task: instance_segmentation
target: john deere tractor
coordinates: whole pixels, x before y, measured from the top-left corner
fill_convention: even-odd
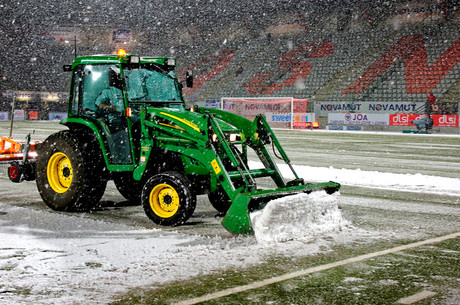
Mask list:
[[[182,93],[182,85],[193,86],[193,77],[189,73],[183,85],[174,72],[176,64],[175,59],[162,57],[155,58],[132,55],[99,55],[74,58],[73,64],[64,66],[64,70],[72,73],[67,118],[60,122],[69,128],[51,135],[39,146],[36,164],[36,181],[40,195],[51,209],[63,211],[86,211],[95,207],[103,196],[108,180],[113,179],[118,190],[128,200],[142,204],[146,214],[155,223],[168,226],[184,224],[194,212],[197,195],[206,194],[213,207],[224,216],[222,223],[228,231],[239,234],[251,234],[252,230],[249,214],[251,210],[262,208],[269,200],[296,193],[324,190],[331,194],[341,188],[338,183],[332,182],[309,184],[297,176],[287,156],[263,115],[259,115],[252,121],[237,115],[220,110],[195,107],[187,110]],[[271,153],[271,149],[292,169],[294,180],[287,181],[283,178]],[[248,165],[248,149],[253,149],[264,167],[252,170]],[[255,180],[262,177],[270,177],[276,186],[272,189],[259,189]]]

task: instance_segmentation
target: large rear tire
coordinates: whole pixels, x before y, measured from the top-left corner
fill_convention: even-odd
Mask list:
[[[196,206],[196,197],[191,190],[191,184],[187,178],[181,174],[176,172],[166,172],[155,175],[148,180],[145,185],[142,192],[142,202],[146,215],[156,224],[167,226],[175,226],[183,224],[190,218],[194,211]]]
[[[69,131],[61,131],[50,136],[43,142],[38,151],[38,155],[36,167],[36,181],[38,190],[42,198],[47,206],[54,210],[63,211],[86,211],[94,207],[98,204],[104,193],[107,181],[103,176],[99,158],[100,154],[99,148],[94,146],[92,142]]]

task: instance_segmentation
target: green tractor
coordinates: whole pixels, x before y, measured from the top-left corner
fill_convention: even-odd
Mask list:
[[[182,93],[183,84],[179,81],[175,73],[176,59],[165,58],[142,57],[135,55],[99,55],[74,58],[73,64],[64,66],[64,70],[72,73],[67,118],[60,122],[69,128],[51,135],[39,146],[35,169],[38,190],[45,203],[52,209],[62,211],[86,211],[95,207],[103,196],[108,180],[113,179],[118,190],[128,200],[142,204],[146,214],[156,224],[170,226],[183,224],[194,213],[197,195],[207,194],[210,202],[223,217],[222,225],[229,231],[238,234],[252,234],[252,228],[249,216],[250,211],[262,208],[269,200],[296,193],[324,190],[329,193],[336,192],[340,187],[339,183],[332,182],[309,184],[297,176],[287,156],[263,115],[258,115],[254,121],[221,110],[195,107],[187,110]],[[296,179],[285,182],[269,150],[271,146],[290,167]],[[248,165],[248,148],[252,149],[265,167],[251,170]],[[276,186],[272,189],[261,189],[257,187],[256,178],[270,177]],[[186,76],[185,85],[192,86],[193,78],[191,73]]]

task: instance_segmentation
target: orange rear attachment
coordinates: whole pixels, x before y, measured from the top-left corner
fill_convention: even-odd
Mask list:
[[[8,154],[20,152],[21,148],[21,144],[14,140],[6,137],[1,137],[0,144],[0,154]]]
[[[18,141],[11,139],[7,137],[0,137],[0,161],[21,160],[25,154],[22,152],[22,148],[25,143],[24,141]],[[36,145],[39,141],[30,142],[29,159],[36,159]]]

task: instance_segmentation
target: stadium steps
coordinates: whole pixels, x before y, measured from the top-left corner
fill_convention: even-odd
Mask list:
[[[238,89],[243,87],[241,86],[251,77],[253,73],[250,65],[253,64],[263,51],[266,46],[263,44],[255,44],[250,46],[249,47],[251,52],[244,51],[237,49],[233,59],[229,64],[226,70],[208,84],[200,89],[199,94],[201,99],[206,100],[220,100],[221,97],[226,96],[242,96]],[[239,71],[242,67],[246,67],[243,71]],[[243,94],[244,96],[248,94]]]
[[[331,98],[335,92],[341,91],[346,88],[347,84],[361,75],[364,70],[369,66],[369,63],[376,59],[376,54],[384,48],[389,46],[389,44],[393,44],[396,36],[398,35],[398,31],[394,31],[385,36],[385,37],[380,44],[374,46],[366,55],[359,58],[354,65],[347,69],[340,71],[333,76],[330,81],[325,84],[316,94],[314,101],[323,102],[321,101],[332,100],[335,98]],[[344,99],[341,93],[339,99],[342,100]]]
[[[426,93],[416,91],[408,93],[406,86],[407,80],[404,57],[398,56],[397,63],[385,67],[385,71],[381,73],[361,92],[343,94],[344,90],[367,70],[384,54],[390,52],[404,36],[422,35],[425,42],[427,61],[429,70],[432,65],[459,36],[455,26],[440,33],[431,29],[427,30],[423,26],[403,30],[379,29],[342,34],[338,33],[325,35],[316,33],[294,37],[273,39],[270,43],[264,38],[250,40],[238,43],[232,42],[237,51],[226,69],[214,78],[207,80],[195,93],[195,99],[219,100],[223,96],[293,96],[297,98],[308,98],[312,101],[345,101],[359,99],[382,101],[426,101]],[[445,93],[452,100],[454,88],[460,75],[460,65],[454,68],[446,66],[442,70],[450,70],[440,82],[438,80],[442,71],[429,72],[437,83],[432,92],[440,99]],[[306,46],[321,41],[333,41],[334,53],[317,53],[307,55]],[[286,71],[280,68],[279,64],[283,56],[290,58],[289,54],[298,61],[308,61],[312,66]],[[208,46],[207,54],[218,52],[222,45]],[[377,63],[376,68],[384,69]],[[423,82],[429,84],[430,79]],[[301,78],[301,82],[294,81]]]
[[[460,94],[460,78],[457,78],[455,83],[451,86],[447,90],[443,95],[442,98],[442,102],[457,103],[459,103],[460,102],[459,98]]]

